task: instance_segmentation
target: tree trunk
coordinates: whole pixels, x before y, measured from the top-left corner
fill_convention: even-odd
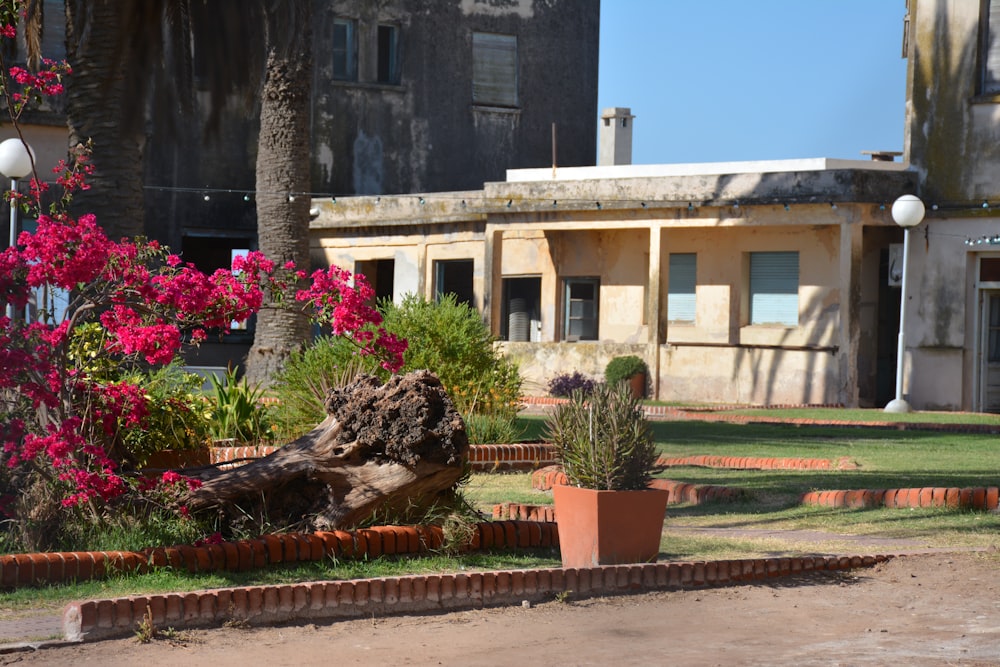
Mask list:
[[[269,4],[266,14],[267,55],[265,81],[262,90],[256,173],[258,249],[280,266],[292,260],[301,270],[309,271],[310,143],[310,116],[312,69],[311,13],[313,3],[296,0],[279,0]],[[257,317],[255,338],[246,363],[247,380],[253,385],[267,385],[290,353],[309,340],[309,318],[298,312],[277,307],[266,301]]]
[[[264,513],[272,524],[307,527],[313,529],[335,529],[353,526],[380,510],[392,514],[425,509],[446,495],[463,475],[468,452],[468,442],[463,421],[435,375],[427,371],[417,371],[406,375],[393,377],[383,386],[373,376],[361,376],[344,389],[332,391],[327,400],[328,417],[312,431],[264,458],[230,471],[213,470],[202,475],[202,486],[190,493],[185,503],[193,512],[216,508],[233,516]]]
[[[144,234],[143,144],[142,123],[124,123],[120,115],[123,107],[136,107],[126,103],[126,95],[139,94],[126,89],[124,71],[129,65],[129,56],[121,51],[122,9],[117,3],[98,0],[65,0],[67,59],[73,69],[73,75],[67,78],[66,103],[70,148],[93,140],[92,162],[96,170],[88,180],[92,189],[76,193],[73,210],[80,212],[92,212],[112,240]]]

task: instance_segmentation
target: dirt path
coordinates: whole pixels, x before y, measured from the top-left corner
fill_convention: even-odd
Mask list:
[[[187,631],[146,644],[127,639],[0,655],[0,665],[210,665],[220,667],[253,664],[276,665],[516,665],[547,664],[576,665],[839,665],[1000,665],[1000,557],[991,553],[933,554],[905,556],[870,569],[779,579],[763,584],[596,599],[554,601],[534,606],[470,611],[433,615],[380,618],[298,626]]]

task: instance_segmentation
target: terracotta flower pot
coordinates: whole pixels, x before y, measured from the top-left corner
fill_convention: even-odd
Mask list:
[[[591,567],[602,565],[650,562],[657,558],[669,492],[654,489],[634,491],[599,491],[569,486],[554,486],[553,490],[561,556],[563,567]]]
[[[646,381],[647,377],[645,373],[638,373],[629,377],[629,384],[633,397],[640,400],[645,398],[646,390]]]

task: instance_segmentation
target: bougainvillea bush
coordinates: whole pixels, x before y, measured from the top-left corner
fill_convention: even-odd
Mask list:
[[[151,416],[148,398],[135,372],[173,363],[185,344],[196,344],[254,315],[268,293],[281,307],[305,309],[320,324],[354,344],[360,355],[376,357],[390,372],[400,368],[406,344],[381,328],[381,316],[370,305],[374,293],[363,278],[335,267],[307,276],[290,263],[280,266],[255,251],[234,260],[232,269],[206,274],[153,240],[108,238],[93,215],[69,216],[67,206],[74,190],[87,187],[86,178],[91,169],[85,149],[55,168],[54,187],[34,173],[27,194],[7,195],[25,213],[37,219],[37,230],[19,234],[15,245],[0,253],[0,390],[0,434],[7,495],[2,507],[15,521],[35,521],[36,527],[57,520],[39,499],[56,498],[63,514],[87,515],[96,520],[113,503],[127,497],[177,498],[176,487],[197,482],[168,476],[150,483],[131,474],[136,460],[122,444],[121,430],[147,428]],[[46,63],[40,73],[6,67],[0,54],[0,91],[18,134],[17,118],[26,103],[43,95],[61,93],[61,78],[72,73],[65,64]],[[21,3],[5,0],[0,6],[0,36],[12,40]],[[28,530],[37,540],[45,530]]]

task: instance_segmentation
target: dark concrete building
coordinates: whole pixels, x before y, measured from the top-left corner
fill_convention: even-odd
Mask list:
[[[389,0],[376,3],[365,0],[315,1],[312,151],[312,195],[326,197],[448,191],[481,188],[486,181],[504,181],[506,169],[552,166],[554,151],[560,166],[593,165],[596,156],[599,0]],[[217,132],[206,137],[207,93],[196,121],[179,116],[175,109],[152,109],[146,162],[147,230],[207,270],[229,265],[231,250],[255,247],[256,217],[253,194],[257,128],[254,107],[241,102],[247,91],[235,91]],[[195,34],[195,63],[198,67],[198,38]]]

